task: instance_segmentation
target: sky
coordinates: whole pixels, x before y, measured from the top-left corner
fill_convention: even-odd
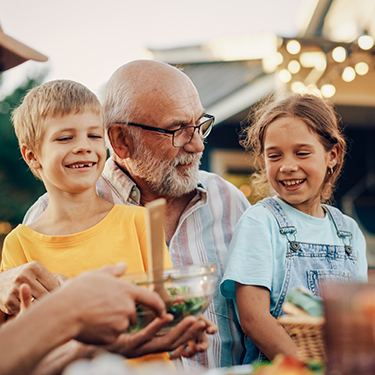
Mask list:
[[[96,93],[101,85],[106,82],[114,71],[123,64],[132,60],[145,57],[145,48],[167,48],[205,43],[217,37],[249,34],[272,31],[280,36],[296,36],[298,29],[298,16],[307,2],[311,0],[117,0],[0,0],[0,23],[5,33],[47,55],[50,60],[46,63],[27,62],[3,74],[0,94],[5,95],[18,85],[25,81],[26,77],[44,69],[49,70],[46,80],[61,79],[71,79],[82,83]]]

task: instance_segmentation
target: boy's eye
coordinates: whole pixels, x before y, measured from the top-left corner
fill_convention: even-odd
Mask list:
[[[92,134],[87,136],[90,138],[97,139],[101,139],[104,138],[100,135]]]
[[[55,139],[60,142],[68,141],[72,139],[72,137],[64,136],[66,137],[62,137]]]

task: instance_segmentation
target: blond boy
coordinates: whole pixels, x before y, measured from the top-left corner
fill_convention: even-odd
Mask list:
[[[13,114],[13,122],[22,155],[34,175],[42,180],[50,197],[50,204],[40,218],[28,226],[20,225],[9,234],[4,244],[1,272],[34,260],[40,261],[53,273],[58,273],[71,277],[87,270],[98,268],[105,264],[115,264],[124,260],[127,264],[127,272],[141,271],[147,269],[147,250],[144,215],[144,208],[115,205],[104,200],[97,195],[95,184],[101,175],[106,159],[106,150],[101,106],[96,96],[87,88],[76,82],[65,80],[59,80],[46,83],[30,91]],[[166,249],[166,266],[171,266],[169,255]]]

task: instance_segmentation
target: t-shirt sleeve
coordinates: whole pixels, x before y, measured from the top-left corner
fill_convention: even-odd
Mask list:
[[[272,286],[273,264],[273,254],[270,230],[266,225],[255,218],[260,210],[256,210],[246,211],[237,224],[230,246],[229,255],[227,266],[220,288],[222,295],[227,298],[235,299],[235,283],[250,285],[263,286],[270,290]]]
[[[28,262],[25,255],[15,229],[5,238],[3,246],[1,264],[0,268],[0,272],[3,272],[21,265]]]

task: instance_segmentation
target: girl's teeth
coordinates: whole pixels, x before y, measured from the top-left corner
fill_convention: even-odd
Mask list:
[[[287,187],[293,186],[299,184],[303,182],[303,180],[299,180],[297,181],[283,181],[284,185],[289,186]]]

